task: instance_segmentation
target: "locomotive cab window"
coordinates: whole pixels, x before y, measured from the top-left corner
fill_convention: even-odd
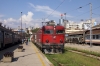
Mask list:
[[[63,34],[64,32],[64,30],[58,30],[57,29],[56,34]]]
[[[53,34],[53,30],[46,30],[45,29],[44,34]]]

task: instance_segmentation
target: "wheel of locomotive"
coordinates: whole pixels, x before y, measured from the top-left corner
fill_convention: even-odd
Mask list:
[[[46,53],[44,51],[44,48],[41,48],[42,53]]]

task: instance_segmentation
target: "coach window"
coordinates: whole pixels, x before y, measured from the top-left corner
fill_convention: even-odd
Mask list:
[[[96,35],[96,39],[99,39],[99,35]]]
[[[4,38],[6,38],[6,33],[4,31]]]
[[[90,39],[90,35],[86,35],[86,39]]]
[[[96,35],[93,35],[93,39],[96,39],[95,36]]]
[[[53,34],[53,30],[46,30],[45,29],[44,34]]]
[[[100,33],[99,35],[99,40],[100,38]]]
[[[100,33],[99,35],[99,40],[100,38]]]
[[[63,34],[64,32],[64,30],[58,30],[57,29],[56,34]]]
[[[6,35],[8,39],[9,35],[9,34],[7,33]]]

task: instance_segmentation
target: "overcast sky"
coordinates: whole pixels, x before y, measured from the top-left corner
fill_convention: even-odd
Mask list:
[[[25,28],[25,24],[26,22],[26,27],[41,27],[41,22],[42,22],[45,20],[43,19],[48,20],[55,20],[57,24],[60,18],[61,18],[60,15],[64,13],[66,13],[66,19],[68,19],[70,21],[76,22],[80,22],[81,19],[85,20],[90,19],[90,7],[89,3],[92,3],[92,18],[96,19],[97,22],[100,22],[100,0],[0,0],[0,22],[2,22],[4,26],[5,25],[6,25],[12,28],[19,28],[17,27],[21,25],[21,11],[22,13],[22,27]],[[65,18],[65,16],[62,17]],[[81,8],[78,7],[83,7]]]

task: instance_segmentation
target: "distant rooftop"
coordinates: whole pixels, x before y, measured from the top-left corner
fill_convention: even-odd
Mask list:
[[[84,34],[85,30],[83,31],[78,31],[70,33],[68,34],[71,35],[80,34]]]
[[[100,23],[99,25],[93,26],[92,29],[96,29],[100,28]]]

